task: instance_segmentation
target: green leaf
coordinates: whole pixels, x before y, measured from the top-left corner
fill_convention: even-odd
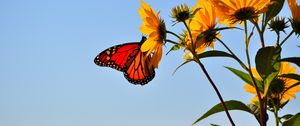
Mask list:
[[[226,68],[232,72],[245,82],[249,84],[253,85],[252,79],[251,78],[249,74],[233,68],[229,67],[224,66],[226,67],[224,68]],[[257,84],[259,89],[263,89],[262,86],[262,82],[258,80],[255,79],[256,83]]]
[[[278,71],[274,71],[276,72],[273,72],[267,76],[267,77],[264,82],[265,87],[264,90],[264,97],[267,95],[270,85],[274,78],[278,75],[279,71]],[[280,66],[278,68],[278,70],[279,70]],[[278,66],[279,65],[280,65],[279,63]]]
[[[280,58],[280,54],[281,50],[280,47],[277,48],[273,46],[268,46],[270,47],[266,47],[259,49],[256,55],[255,60],[256,64],[256,68],[260,76],[264,79],[266,79],[268,76],[269,75],[274,72],[278,72],[280,67],[280,64],[277,62]]]
[[[240,101],[230,100],[231,101],[226,101],[225,104],[229,111],[230,110],[239,110],[247,112],[251,114],[253,114],[251,110],[248,106],[241,102]],[[198,119],[191,125],[193,125],[210,116],[217,113],[225,111],[224,110],[224,109],[221,103],[218,104],[213,107]]]
[[[288,119],[287,121],[283,122],[282,126],[299,126],[300,122],[300,113],[297,113],[297,114]]]
[[[291,114],[287,114],[279,118],[281,120],[282,119],[287,120],[291,118],[292,117],[294,116]]]
[[[294,63],[295,64],[299,67],[300,67],[300,57],[290,57],[288,58],[284,58],[279,61],[281,61]]]
[[[283,74],[281,75],[278,76],[280,77],[288,78],[300,81],[300,75],[296,74]]]
[[[210,51],[208,51],[201,53],[197,55],[197,58],[202,59],[200,58],[214,57],[232,57],[230,58],[234,57],[230,54],[226,52],[214,50]]]
[[[188,60],[186,61],[180,65],[174,70],[173,75],[174,75],[179,68],[188,63],[192,61],[193,60]]]
[[[285,0],[272,0],[270,1],[274,3],[268,7],[268,10],[266,14],[266,23],[278,14],[281,10],[284,4]]]
[[[177,45],[173,45],[173,47],[165,54],[167,55],[172,51],[176,51],[180,49],[180,45],[176,44]]]
[[[219,125],[210,123],[212,124],[209,125],[214,126],[221,126]]]
[[[264,81],[264,96],[266,96],[268,92],[269,88],[270,85],[274,78],[278,75],[280,67],[280,63],[278,62],[276,62],[280,59],[280,55],[281,49],[278,45],[277,47],[272,46],[268,46],[270,47],[266,47],[259,49],[257,53],[255,58],[256,66],[257,71]]]

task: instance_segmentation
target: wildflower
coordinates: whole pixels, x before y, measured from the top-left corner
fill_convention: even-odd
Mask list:
[[[276,77],[271,83],[269,89],[272,99],[275,100],[273,99],[280,101],[280,103],[284,103],[286,101],[290,100],[291,96],[293,98],[297,98],[296,97],[295,93],[300,91],[300,86],[295,86],[294,83],[295,85],[298,81],[293,79],[280,77]],[[281,65],[279,72],[279,75],[293,73],[297,72],[296,71],[296,67],[291,67],[289,63],[282,62]],[[248,92],[252,94],[256,94],[255,88],[251,85],[250,84],[246,84],[244,87],[244,89]],[[261,78],[255,69],[252,69],[253,74],[256,79],[261,80]],[[250,101],[253,103],[258,101],[257,95]],[[263,92],[259,92],[262,94],[263,94]]]
[[[216,12],[213,6],[206,0],[198,0],[197,3],[197,8],[202,8],[196,12],[193,18],[190,23],[190,27],[193,38],[193,41],[194,39],[196,43],[200,43],[200,47],[203,45],[213,48],[214,48],[214,42],[217,40],[214,38],[219,37],[219,35],[214,29],[216,25]],[[202,32],[206,32],[205,36],[204,36],[199,40],[197,40],[197,38]]]
[[[165,41],[166,37],[166,29],[164,21],[158,16],[159,14],[159,12],[157,13],[146,3],[142,0],[141,1],[141,8],[139,9],[139,13],[142,18],[142,25],[140,28],[140,30],[143,34],[148,35],[148,39],[142,44],[141,49],[142,52],[147,52],[146,56],[149,56],[152,52],[152,55],[149,65],[155,67],[153,68],[158,68],[158,65],[161,59],[162,55],[162,49],[163,41]]]
[[[237,23],[242,23],[242,22],[247,20],[256,21],[258,20],[259,14],[267,12],[268,6],[272,4],[271,0],[210,0],[212,4],[216,7],[217,11],[217,16],[220,18],[219,23],[224,23],[228,25],[234,25]]]
[[[172,8],[172,12],[171,15],[173,16],[170,16],[176,20],[177,21],[174,21],[175,24],[179,22],[183,22],[191,18],[192,18],[192,12],[189,7],[185,4]]]
[[[277,17],[273,19],[270,21],[270,22],[269,26],[271,30],[271,31],[275,31],[277,34],[281,31],[285,33],[285,28],[289,27],[287,25],[287,21],[286,23],[285,18],[281,18]]]

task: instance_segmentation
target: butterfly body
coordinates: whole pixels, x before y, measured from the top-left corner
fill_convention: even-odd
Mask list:
[[[141,44],[147,39],[143,37],[143,39],[139,42],[134,42],[117,45],[109,48],[103,51],[98,55],[96,57],[94,61],[96,65],[100,66],[109,67],[115,69],[124,73],[124,77],[131,83],[135,84],[144,85],[146,84],[154,78],[155,74],[154,68],[151,66],[149,66],[149,64],[151,56],[146,57],[144,52],[140,51],[141,45]]]

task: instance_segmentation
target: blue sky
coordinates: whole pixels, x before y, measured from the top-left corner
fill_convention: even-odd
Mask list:
[[[0,126],[7,126],[184,126],[189,125],[210,108],[219,102],[203,73],[198,68],[196,64],[191,63],[178,70],[176,74],[172,75],[175,68],[182,62],[182,51],[174,52],[164,56],[159,67],[156,71],[156,76],[147,86],[136,86],[131,84],[124,78],[122,73],[112,69],[96,66],[93,62],[94,57],[103,50],[113,45],[140,40],[142,35],[139,31],[141,20],[138,14],[139,0],[132,1],[118,0],[99,1],[95,0],[29,0],[25,1],[19,0],[1,0],[0,5],[0,77]],[[202,60],[226,100],[236,99],[248,103],[253,96],[243,90],[244,83],[222,66],[229,66],[241,69],[236,62],[230,59],[214,58]],[[170,0],[162,2],[161,0],[144,0],[156,10],[160,10],[169,30],[180,32],[182,26],[171,27],[170,8],[181,3],[195,4],[197,0]],[[245,61],[243,34],[236,31],[222,32],[222,37],[237,54]],[[233,111],[232,115],[237,125],[253,126],[258,124],[252,115],[243,112]],[[293,36],[286,44],[283,50],[283,57],[299,56],[300,50],[294,45],[300,45],[299,39]],[[219,113],[203,121],[198,125],[208,125],[213,122],[222,125],[229,125],[224,113]],[[298,98],[287,105],[286,109],[279,114],[299,112],[300,100]],[[250,47],[253,59],[255,53],[259,47],[259,40],[255,37]],[[275,39],[274,33],[266,33],[266,39],[270,46]],[[287,17],[291,15],[286,3],[284,11],[280,14]],[[221,45],[216,44],[216,49],[224,50]],[[170,44],[164,47],[165,52],[171,48]]]

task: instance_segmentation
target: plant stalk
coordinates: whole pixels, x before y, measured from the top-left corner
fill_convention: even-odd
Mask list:
[[[261,45],[261,47],[265,47],[264,37],[263,32],[264,34],[264,29],[261,30],[259,27],[260,26],[256,23],[254,21],[253,23],[257,30],[260,37]]]
[[[204,66],[197,57],[197,55],[195,51],[196,47],[195,49],[195,43],[193,41],[192,35],[190,29],[185,21],[184,20],[184,25],[186,28],[189,34],[191,41],[192,48],[188,47],[189,51],[193,54],[193,58],[194,60],[200,67],[209,81],[216,93],[219,99],[220,100],[223,107],[230,122],[232,126],[236,126],[235,125],[233,121],[232,118],[229,113],[228,108],[227,108],[225,103],[221,95],[221,94],[211,78],[206,69]]]
[[[211,85],[215,91],[218,97],[221,102],[222,105],[229,120],[232,126],[235,126],[234,121],[233,122],[232,118],[224,101],[221,94],[213,81],[207,71],[205,67],[204,66],[197,57],[196,58],[194,54],[193,53],[194,57],[194,61],[197,62],[197,63],[200,67],[209,81]]]
[[[256,82],[252,72],[251,69],[251,64],[250,59],[248,46],[249,44],[248,34],[247,23],[248,22],[244,21],[245,31],[245,40],[246,50],[246,54],[247,58],[248,66],[249,71],[248,71],[252,80],[257,94],[259,99],[260,111],[260,125],[262,126],[266,126],[266,120],[265,116],[266,112],[264,105],[265,106],[263,101],[264,101],[261,96]],[[255,25],[257,25],[257,29],[259,30],[259,28],[257,24]],[[264,46],[263,44],[262,46]],[[262,37],[261,38],[262,40]]]
[[[291,31],[289,35],[280,43],[280,46],[282,46],[287,40],[294,32],[295,31]]]
[[[170,31],[166,31],[166,33],[168,33],[176,37],[180,40],[181,40],[181,37],[175,33]]]

